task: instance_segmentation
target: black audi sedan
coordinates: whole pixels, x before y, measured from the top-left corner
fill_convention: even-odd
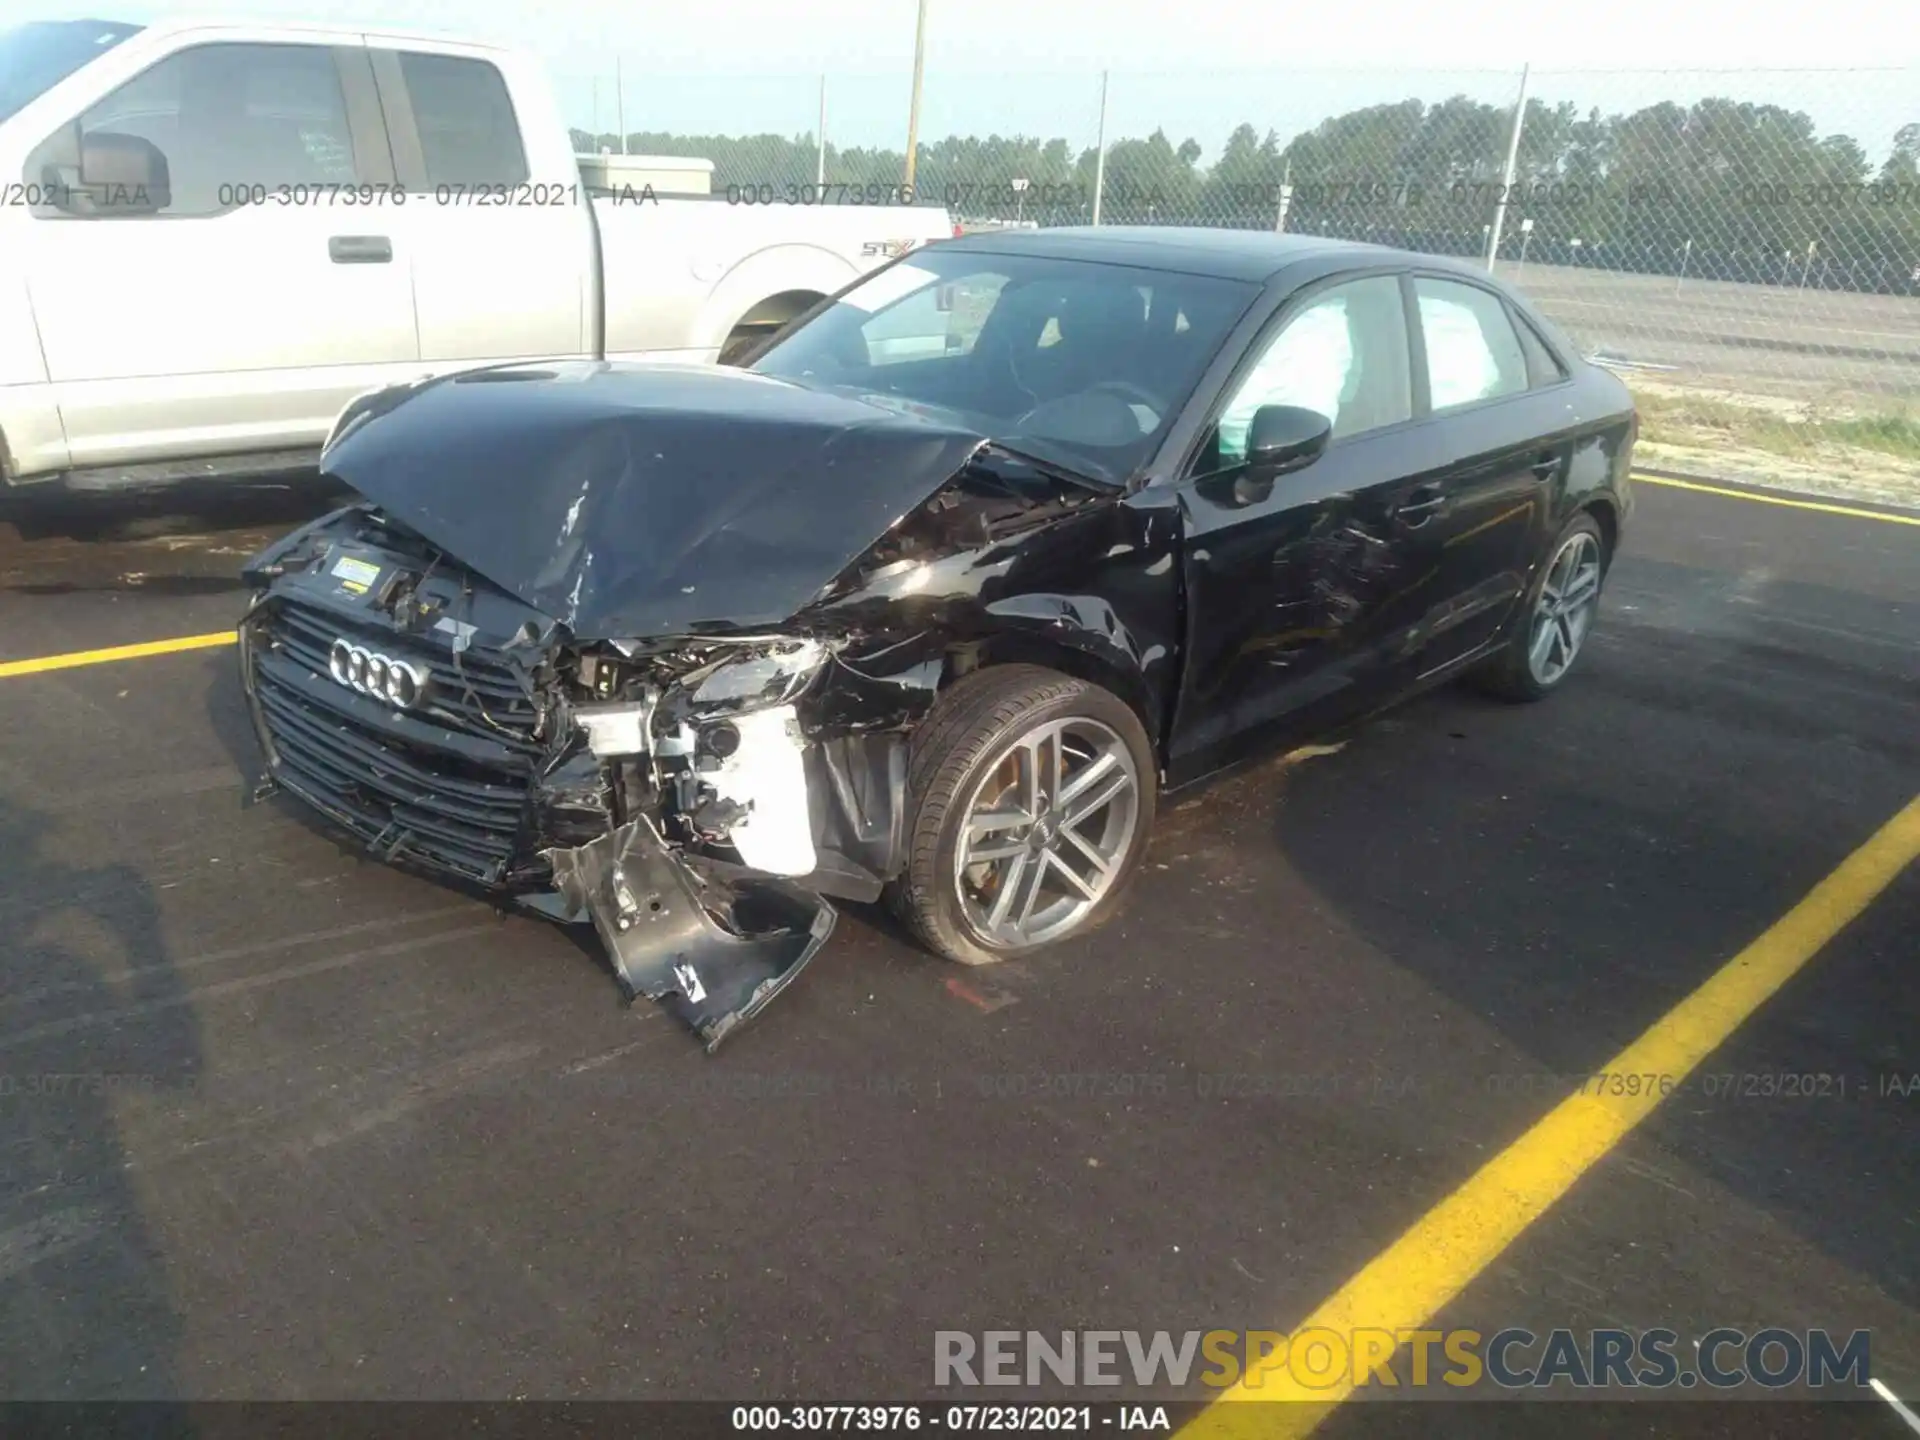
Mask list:
[[[992,963],[1089,930],[1120,906],[1162,797],[1244,760],[1328,732],[1454,676],[1523,702],[1563,687],[1581,655],[1632,504],[1627,480],[1637,417],[1620,381],[1588,365],[1524,299],[1476,267],[1428,256],[1316,239],[1230,231],[1100,228],[974,234],[914,251],[819,304],[735,368],[570,362],[480,370],[378,392],[342,413],[321,464],[360,499],[279,541],[247,566],[256,597],[241,628],[243,675],[266,760],[266,779],[389,859],[597,929],[625,990],[669,1006],[712,1047],[788,985],[833,929],[831,898],[890,902],[928,948],[957,962]]]

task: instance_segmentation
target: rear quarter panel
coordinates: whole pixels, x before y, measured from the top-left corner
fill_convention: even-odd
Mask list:
[[[1569,399],[1579,421],[1562,490],[1551,520],[1555,534],[1580,510],[1596,510],[1611,547],[1617,545],[1632,513],[1631,470],[1637,423],[1631,394],[1618,378],[1605,371],[1582,363]]]

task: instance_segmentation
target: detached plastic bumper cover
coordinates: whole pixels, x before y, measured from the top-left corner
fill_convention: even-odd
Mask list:
[[[760,1013],[803,969],[832,933],[838,915],[822,898],[774,878],[751,877],[728,883],[729,910],[743,926],[739,932],[719,925],[702,902],[702,883],[644,822],[634,822],[582,847],[548,852],[561,905],[574,916],[590,916],[630,997],[643,995],[662,1004],[698,1034],[711,1054],[731,1032]]]

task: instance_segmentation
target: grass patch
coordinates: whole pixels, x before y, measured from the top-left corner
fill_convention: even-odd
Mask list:
[[[1875,414],[1824,415],[1814,406],[1788,412],[1776,407],[1749,406],[1723,399],[1636,390],[1635,399],[1641,419],[1641,436],[1650,442],[1680,445],[1722,444],[1762,450],[1790,457],[1810,457],[1839,446],[1883,454],[1903,461],[1920,462],[1920,417],[1905,409]]]
[[[1826,434],[1836,441],[1912,460],[1920,460],[1920,421],[1907,413],[1851,418],[1824,422]]]

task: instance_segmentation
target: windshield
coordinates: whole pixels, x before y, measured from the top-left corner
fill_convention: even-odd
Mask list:
[[[140,26],[104,21],[37,21],[0,31],[0,122],[6,119],[91,60],[139,31]]]
[[[769,350],[750,368],[762,373],[965,424],[1003,445],[1122,482],[1146,459],[1231,329],[1259,292],[1254,285],[1215,278],[1080,261],[934,247],[878,272]]]

